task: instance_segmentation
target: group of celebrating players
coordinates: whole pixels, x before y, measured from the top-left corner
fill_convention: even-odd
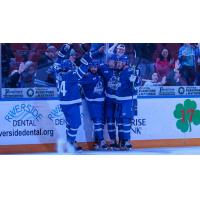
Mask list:
[[[109,55],[106,63],[93,59],[90,52],[86,52],[80,59],[80,66],[76,66],[70,59],[66,59],[66,55],[71,51],[70,44],[65,44],[59,52],[57,61],[54,65],[58,94],[60,102],[60,106],[64,114],[66,122],[67,150],[73,152],[80,149],[76,141],[76,137],[78,129],[81,124],[80,106],[82,102],[82,93],[86,101],[90,117],[93,123],[95,142],[95,149],[99,150],[116,149],[124,150],[133,149],[130,140],[131,123],[134,115],[134,101],[136,92],[135,87],[138,83],[140,81],[138,68],[129,66],[129,60],[126,55],[118,53],[119,54],[114,53]],[[104,125],[107,125],[107,128],[110,139],[109,143],[106,142],[104,138]],[[123,48],[123,45],[119,44],[116,48]]]

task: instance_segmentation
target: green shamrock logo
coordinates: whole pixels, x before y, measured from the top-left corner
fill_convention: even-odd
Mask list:
[[[176,105],[176,108],[173,113],[174,117],[178,119],[176,123],[177,128],[181,130],[181,131],[185,133],[186,132],[191,132],[192,129],[191,124],[198,125],[200,124],[200,110],[197,110],[197,106],[196,102],[188,99],[184,101],[184,104],[179,103],[179,104]]]

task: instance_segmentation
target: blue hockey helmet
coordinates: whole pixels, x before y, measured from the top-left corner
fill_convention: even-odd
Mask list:
[[[89,63],[89,67],[91,67],[98,68],[100,64],[99,61],[95,60],[93,60],[93,61]]]
[[[124,55],[122,56],[120,56],[117,60],[117,61],[122,62],[126,64],[128,64],[129,60],[128,56]]]
[[[116,54],[112,54],[108,59],[108,60],[112,60],[117,61],[117,55]]]
[[[66,72],[73,69],[74,68],[73,63],[69,60],[64,60],[61,65],[61,71],[62,71]]]

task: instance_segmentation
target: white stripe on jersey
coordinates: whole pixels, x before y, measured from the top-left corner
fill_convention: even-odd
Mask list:
[[[78,103],[81,103],[83,101],[80,99],[75,99],[77,100],[65,101],[60,101],[60,104],[63,105],[70,105]]]
[[[136,95],[132,96],[121,97],[114,95],[109,94],[105,92],[106,97],[108,97],[112,99],[115,99],[120,101],[127,100],[137,99],[137,96]]]
[[[104,100],[103,96],[102,98],[98,98],[92,99],[85,97],[86,100],[90,102],[94,101],[95,102],[103,102]]]
[[[82,79],[82,77],[78,72],[77,70],[76,73],[79,77],[79,79]]]
[[[81,71],[80,72],[84,75],[86,74],[84,71],[83,72],[81,68],[79,68],[77,69]]]

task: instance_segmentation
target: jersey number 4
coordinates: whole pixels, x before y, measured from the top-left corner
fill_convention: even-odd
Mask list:
[[[62,93],[63,96],[65,96],[67,92],[66,89],[65,85],[66,87],[65,81],[60,81],[62,82],[57,82],[57,88],[59,93]]]

